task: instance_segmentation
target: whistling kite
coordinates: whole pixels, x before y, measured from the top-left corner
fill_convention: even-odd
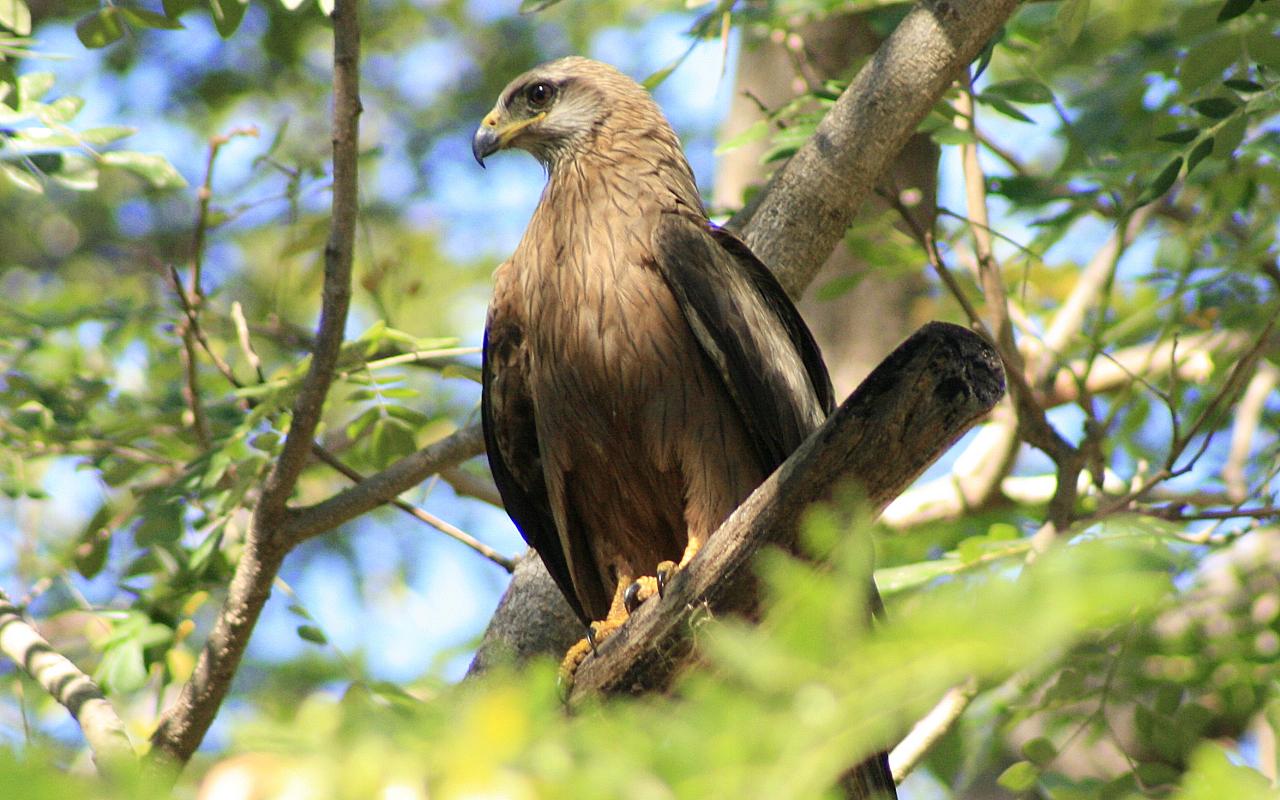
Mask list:
[[[815,341],[775,278],[740,240],[709,222],[679,140],[645,89],[610,66],[582,58],[566,58],[536,68],[511,82],[474,136],[473,151],[478,160],[509,146],[527,150],[546,167],[549,181],[515,254],[497,269],[484,343],[482,417],[491,469],[507,510],[584,623],[606,619],[597,636],[623,621],[640,595],[652,594],[653,575],[663,577],[689,560],[733,509],[813,431],[832,410],[832,387]]]

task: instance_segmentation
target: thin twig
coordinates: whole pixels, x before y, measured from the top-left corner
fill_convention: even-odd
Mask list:
[[[889,754],[890,767],[895,783],[900,783],[916,768],[937,742],[951,730],[977,693],[977,678],[972,676],[963,683],[949,690],[932,710],[915,724],[912,729]]]
[[[515,560],[502,555],[492,548],[453,525],[417,507],[398,499],[393,499],[391,504],[414,517],[471,548],[505,569],[509,574],[515,570]],[[314,444],[313,452],[316,457],[357,484],[362,483],[365,479],[360,473],[344,463],[336,456],[318,444]]]

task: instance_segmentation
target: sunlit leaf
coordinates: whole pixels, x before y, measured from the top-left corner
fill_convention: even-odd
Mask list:
[[[0,162],[0,173],[14,185],[26,191],[42,195],[44,191],[43,185],[37,176],[11,162]]]
[[[1041,774],[1041,768],[1029,761],[1021,761],[1015,763],[1006,769],[998,778],[999,785],[1012,792],[1017,793],[1025,792],[1032,788],[1039,779]]]
[[[21,36],[28,36],[31,32],[31,16],[29,8],[24,0],[0,0],[0,25]]]
[[[163,155],[123,151],[103,154],[104,163],[123,168],[146,180],[154,187],[160,189],[177,189],[187,187],[187,182],[173,167]]]

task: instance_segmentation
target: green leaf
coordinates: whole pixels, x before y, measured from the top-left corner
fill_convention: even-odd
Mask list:
[[[142,644],[136,637],[131,637],[108,649],[95,673],[95,677],[105,690],[114,693],[129,693],[141,688],[145,684],[147,676]]]
[[[393,387],[381,389],[380,393],[383,398],[398,399],[404,399],[415,398],[421,395],[419,391],[410,387]]]
[[[18,188],[37,194],[43,194],[44,188],[40,180],[29,171],[8,162],[0,162],[0,173]]]
[[[199,0],[162,0],[162,8],[166,16],[175,19],[199,5]]]
[[[178,501],[153,499],[146,505],[141,523],[134,533],[135,543],[140,547],[149,547],[159,544],[170,544],[178,541],[184,531],[182,506]]]
[[[1219,23],[1233,19],[1247,12],[1254,5],[1254,0],[1226,0],[1217,17]]]
[[[875,571],[875,582],[881,593],[886,595],[924,584],[942,575],[950,574],[959,570],[963,565],[958,559],[944,558],[896,567],[887,568]]]
[[[320,628],[310,625],[301,625],[297,627],[297,635],[304,640],[322,646],[328,644],[327,637]]]
[[[1190,107],[1198,113],[1212,119],[1222,119],[1234,112],[1238,105],[1235,101],[1224,97],[1214,97],[1191,102]]]
[[[983,93],[996,95],[1012,102],[1028,104],[1044,104],[1052,102],[1053,95],[1050,89],[1040,82],[1026,78],[1021,78],[992,84],[985,89]]]
[[[815,300],[828,301],[840,297],[853,290],[861,281],[866,273],[856,273],[843,275],[819,286],[814,293]]]
[[[1022,747],[1022,752],[1025,757],[1039,767],[1045,767],[1057,757],[1058,751],[1051,741],[1044,737],[1039,737],[1026,742]]]
[[[685,59],[691,51],[686,51],[686,53],[652,74],[640,83],[647,91],[652,91],[666,79],[674,69],[678,67]]]
[[[95,146],[105,145],[134,134],[138,129],[126,126],[103,126],[88,129],[79,133],[79,137],[84,143]]]
[[[519,14],[530,14],[538,12],[557,4],[561,0],[522,0],[518,10]]]
[[[103,159],[105,163],[123,168],[146,180],[154,187],[160,189],[175,189],[187,187],[187,183],[162,154],[146,154],[129,151],[121,151],[104,154]]]
[[[1187,157],[1187,173],[1190,174],[1201,161],[1213,151],[1215,138],[1210,136],[1197,143],[1192,149]]]
[[[998,778],[999,785],[1015,793],[1022,793],[1032,788],[1040,778],[1041,771],[1038,766],[1029,761],[1019,761],[1007,768]]]
[[[0,99],[10,108],[16,111],[21,103],[18,80],[11,64],[6,60],[0,57]]]
[[[971,130],[958,128],[953,126],[944,126],[933,132],[932,137],[935,142],[940,145],[958,145],[975,144],[976,140]]]
[[[26,101],[40,101],[55,84],[55,74],[46,72],[30,73],[23,76],[19,79],[19,86],[22,99]]]
[[[1028,123],[1033,123],[1032,119],[1019,110],[1004,98],[997,95],[991,95],[984,93],[974,97],[978,102],[989,107],[998,112],[1017,121]]]
[[[1262,92],[1265,88],[1264,86],[1251,80],[1243,79],[1229,79],[1223,82],[1225,86],[1236,91],[1247,93]]]
[[[142,8],[121,6],[120,11],[126,20],[136,26],[145,28],[174,30],[186,28],[181,22],[171,17]]]
[[[442,370],[440,375],[444,378],[450,378],[459,377],[468,379],[478,383],[482,383],[482,378],[480,370],[476,368],[457,364],[448,364]]]
[[[100,10],[93,14],[80,20],[75,26],[77,35],[84,46],[89,49],[99,49],[115,42],[123,36],[123,26],[120,21],[118,7],[111,6]]]
[[[58,171],[50,176],[55,181],[74,190],[81,191],[90,191],[98,188],[99,170],[95,163],[82,153],[70,152],[63,154],[62,165]]]
[[[305,608],[297,604],[290,604],[287,608],[288,611],[304,619],[311,620],[313,619],[309,613],[307,612]]]
[[[769,122],[765,120],[760,120],[737,135],[724,142],[715,149],[714,154],[719,155],[763,139],[769,132]]]
[[[1243,55],[1240,38],[1223,34],[1209,37],[1190,48],[1178,67],[1178,81],[1184,91],[1191,93],[1210,83],[1220,81],[1229,68],[1240,60]]]
[[[1161,135],[1155,137],[1158,141],[1176,144],[1187,144],[1196,139],[1200,132],[1199,128],[1193,128],[1189,129],[1182,129]]]
[[[222,38],[228,38],[237,30],[243,18],[247,5],[248,0],[209,0],[216,29]]]
[[[401,421],[388,417],[382,417],[374,423],[370,437],[370,453],[373,461],[380,469],[406,456],[413,454],[417,449],[416,439],[412,430]]]
[[[1162,197],[1174,184],[1182,168],[1183,158],[1179,156],[1173,159],[1157,176],[1140,198],[1138,205],[1144,205]]]
[[[7,28],[20,36],[28,36],[31,32],[31,16],[30,11],[24,0],[0,0],[0,26]]]
[[[1074,43],[1079,36],[1087,20],[1089,13],[1090,0],[1065,0],[1059,7],[1055,17],[1055,28],[1058,35],[1065,44],[1070,45]]]
[[[1176,785],[1181,777],[1181,773],[1171,765],[1159,762],[1150,762],[1139,765],[1135,770],[1136,777],[1146,789],[1150,790],[1155,787]]]
[[[48,124],[60,124],[67,123],[74,119],[83,108],[85,102],[83,98],[69,95],[60,98],[52,103],[45,106],[37,111],[37,117]]]

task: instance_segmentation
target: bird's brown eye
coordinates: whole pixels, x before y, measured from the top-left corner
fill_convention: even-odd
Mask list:
[[[551,100],[554,94],[554,89],[550,84],[543,82],[532,84],[527,91],[527,97],[530,103],[535,106],[544,106]]]

